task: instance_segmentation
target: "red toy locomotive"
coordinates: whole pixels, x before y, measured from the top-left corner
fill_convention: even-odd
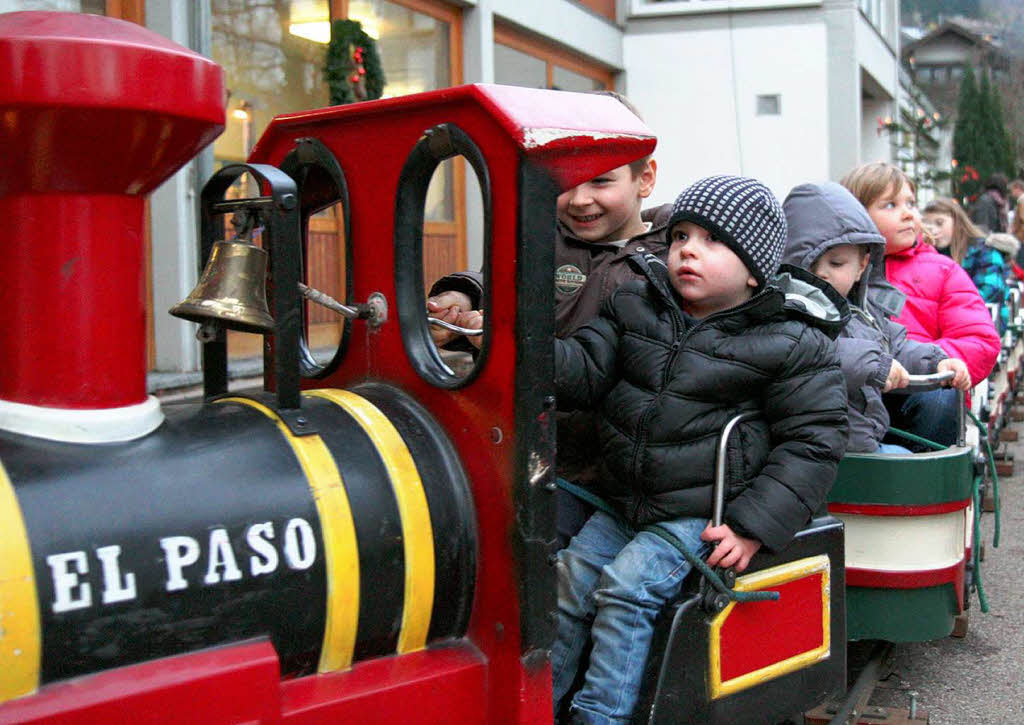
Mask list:
[[[205,186],[201,198],[203,260],[214,258],[202,283],[220,294],[195,296],[178,313],[203,322],[204,402],[162,406],[145,392],[142,228],[144,196],[209,143],[223,128],[223,82],[218,66],[135,25],[82,14],[16,13],[0,16],[0,206],[12,226],[0,298],[0,519],[4,533],[0,564],[0,722],[44,721],[542,723],[552,719],[548,651],[555,627],[554,504],[552,231],[559,192],[653,151],[656,139],[614,98],[481,85],[278,117],[244,164],[221,168]],[[827,517],[815,520],[782,555],[761,555],[735,589],[780,591],[780,601],[737,603],[696,583],[662,621],[648,670],[647,698],[636,719],[655,722],[770,722],[818,702],[845,680],[843,527]],[[485,210],[486,342],[470,376],[452,375],[430,341],[423,301],[422,234],[426,189],[438,164],[460,154],[477,173]],[[317,366],[306,350],[300,292],[308,216],[339,201],[344,209],[350,318],[333,361]],[[220,242],[227,214],[259,230],[269,257],[270,319],[253,321],[226,278],[259,255],[246,237]],[[225,328],[261,330],[268,336],[264,392],[228,394]],[[228,200],[227,187],[245,173],[256,179],[259,195]]]

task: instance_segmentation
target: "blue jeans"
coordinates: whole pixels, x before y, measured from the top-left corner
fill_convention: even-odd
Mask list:
[[[675,548],[653,533],[635,531],[604,512],[595,512],[565,550],[559,551],[557,561],[559,622],[557,638],[551,653],[555,710],[572,685],[589,630],[593,645],[584,684],[572,700],[574,715],[586,723],[627,723],[635,707],[657,616],[664,605],[676,596],[691,566]],[[703,557],[710,547],[699,538],[708,522],[704,519],[682,518],[660,523],[691,551]]]
[[[901,445],[886,443],[880,443],[875,452],[877,454],[887,455],[910,454],[913,452]]]
[[[951,388],[940,388],[931,391],[906,395],[886,395],[882,397],[890,414],[892,427],[904,430],[945,446],[955,445],[958,436],[957,419],[958,391]],[[917,452],[929,449],[912,442],[906,445]]]
[[[562,549],[568,546],[573,536],[577,534],[595,510],[593,506],[574,495],[559,487],[556,493],[558,549]]]

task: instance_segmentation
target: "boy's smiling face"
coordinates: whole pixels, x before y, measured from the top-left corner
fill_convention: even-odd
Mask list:
[[[685,311],[696,319],[737,306],[751,297],[758,283],[739,256],[704,228],[690,221],[681,221],[674,225],[670,231],[671,246],[668,257],[668,268],[671,284],[683,299]]]
[[[656,166],[654,160],[649,160],[640,173],[634,174],[628,164],[598,176],[560,195],[557,200],[557,214],[559,219],[568,226],[574,235],[587,242],[598,243],[625,240],[643,232],[645,227],[640,217],[642,200],[650,195],[653,190],[656,174]]]

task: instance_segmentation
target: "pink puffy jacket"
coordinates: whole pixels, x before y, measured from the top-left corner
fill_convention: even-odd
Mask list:
[[[886,257],[886,275],[888,280],[907,295],[906,304],[896,321],[905,326],[911,339],[938,344],[948,355],[962,360],[967,364],[974,386],[989,375],[998,357],[1001,343],[990,314],[975,285],[967,274],[955,261],[937,252],[934,247],[920,240],[914,247]]]

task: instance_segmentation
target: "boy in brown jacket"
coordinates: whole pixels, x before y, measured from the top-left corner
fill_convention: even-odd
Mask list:
[[[555,335],[564,339],[597,316],[605,300],[623,283],[643,277],[628,264],[632,254],[645,253],[664,256],[667,251],[666,224],[671,208],[665,205],[642,212],[642,204],[652,193],[656,179],[657,163],[650,157],[611,170],[560,195],[557,201],[558,223],[555,240]],[[558,477],[587,486],[595,480],[600,451],[596,447],[597,438],[595,417],[591,411],[558,414],[557,422]],[[482,276],[475,272],[461,272],[444,277],[433,285],[427,305],[430,316],[458,325],[464,316],[479,308],[483,290]],[[560,545],[565,546],[589,515],[589,511],[573,497],[560,491],[558,525]],[[454,333],[432,326],[431,333],[437,346],[463,341]]]

